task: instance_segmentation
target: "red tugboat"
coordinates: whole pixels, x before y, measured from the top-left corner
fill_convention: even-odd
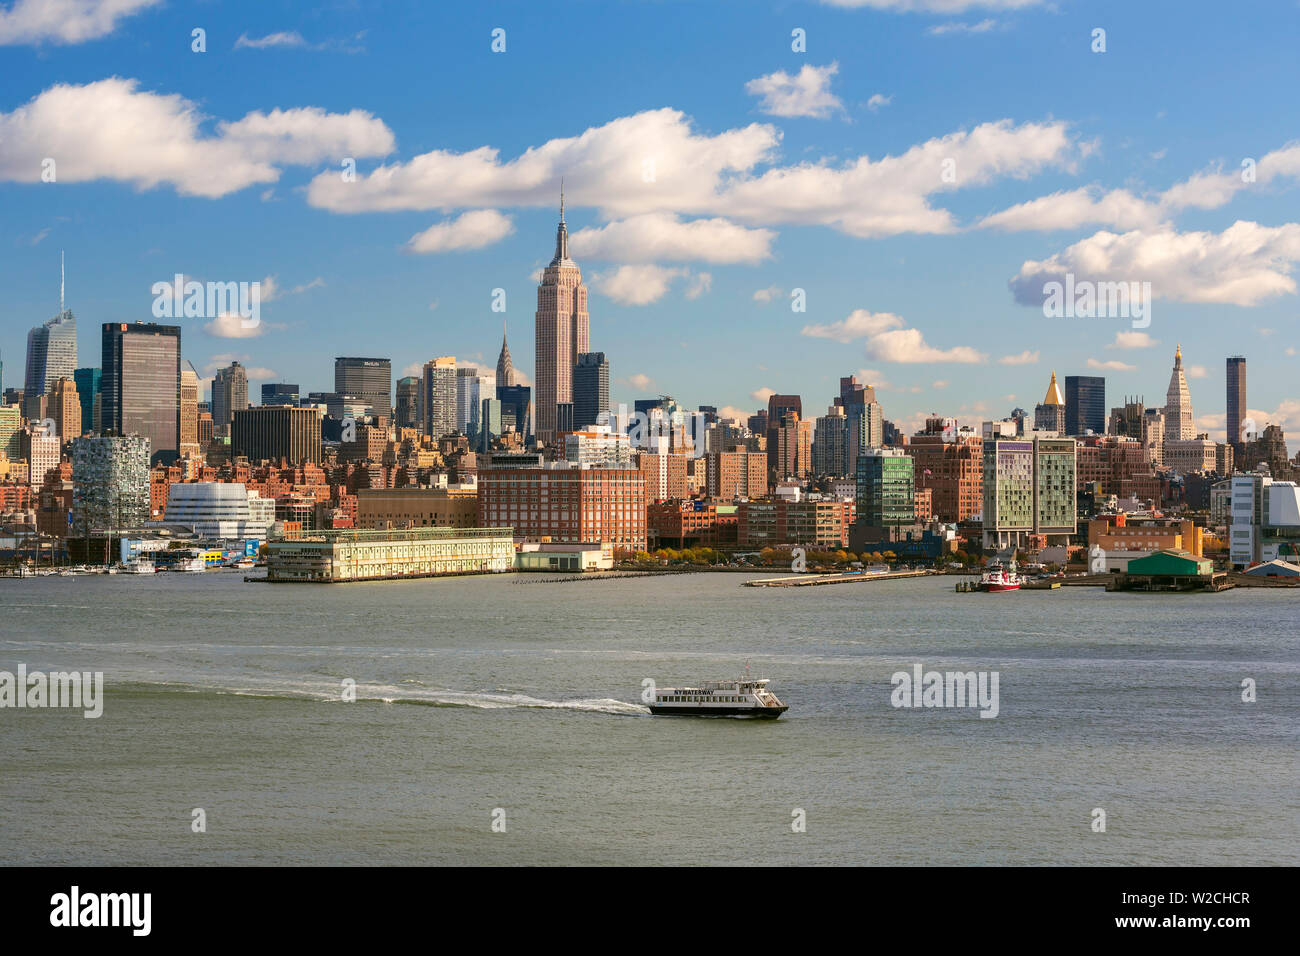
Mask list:
[[[986,569],[981,578],[980,589],[989,592],[1011,591],[1020,589],[1022,581],[1019,575],[1000,566],[995,566]]]

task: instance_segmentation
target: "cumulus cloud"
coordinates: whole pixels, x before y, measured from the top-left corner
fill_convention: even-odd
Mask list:
[[[1042,261],[1027,260],[1009,284],[1017,302],[1029,305],[1042,305],[1044,283],[1052,281],[1064,282],[1065,273],[1074,273],[1076,285],[1081,279],[1099,282],[1150,281],[1153,296],[1181,302],[1250,305],[1297,290],[1291,274],[1300,254],[1300,224],[1290,223],[1273,228],[1253,222],[1238,221],[1221,233],[1203,232],[1180,233],[1170,228],[1152,232],[1137,230],[1123,234],[1101,231]]]
[[[407,243],[407,249],[412,252],[425,254],[480,249],[502,240],[514,231],[514,225],[509,217],[494,209],[469,210],[455,218],[438,223],[411,237]]]
[[[178,95],[140,91],[136,80],[115,77],[83,85],[57,84],[10,113],[0,113],[0,180],[39,182],[46,157],[55,160],[58,182],[70,183],[109,179],[148,189],[168,183],[181,194],[216,198],[252,185],[278,181],[281,165],[312,164],[342,156],[381,156],[393,150],[394,137],[382,121],[359,109],[342,115],[311,107],[250,113],[236,122],[218,122],[214,136],[201,132],[203,119],[194,103]]]
[[[101,38],[112,33],[120,20],[159,4],[162,0],[16,0],[12,4],[0,8],[0,46],[7,45],[51,43],[71,45]]]
[[[843,343],[866,338],[866,356],[877,360],[904,363],[939,362],[979,363],[988,357],[969,347],[957,346],[946,349],[935,348],[926,343],[922,333],[914,328],[907,328],[903,318],[891,313],[873,313],[863,309],[856,309],[844,319],[833,323],[808,325],[803,327],[801,334],[808,337],[827,338]]]
[[[683,112],[666,108],[618,118],[574,137],[553,139],[504,161],[496,149],[484,146],[462,153],[436,149],[403,163],[383,165],[349,183],[332,171],[316,175],[307,191],[309,203],[339,213],[517,206],[551,206],[556,200],[561,174],[577,184],[565,193],[572,206],[593,206],[605,220],[624,219],[649,213],[719,216],[744,225],[824,225],[858,237],[880,237],[909,232],[943,233],[957,230],[951,212],[930,206],[931,195],[986,184],[1004,176],[1024,177],[1051,165],[1071,170],[1078,150],[1063,122],[1013,124],[1005,119],[928,140],[896,156],[857,157],[839,165],[823,162],[758,169],[773,162],[781,133],[769,124],[756,124],[711,136],[697,133]]]
[[[643,392],[651,390],[654,385],[654,380],[650,377],[642,373],[638,373],[630,376],[625,381],[635,389]]]
[[[775,390],[769,387],[762,387],[750,393],[750,397],[756,402],[763,406],[767,405],[769,398],[773,395],[778,394]]]
[[[770,257],[775,232],[768,229],[749,229],[722,218],[700,219],[684,222],[671,213],[647,213],[597,227],[582,229],[571,236],[571,250],[576,257],[631,262],[704,261],[722,264],[753,264]]]
[[[875,113],[885,106],[889,106],[892,101],[892,95],[885,95],[880,93],[876,93],[871,96],[867,102],[867,108]]]
[[[757,290],[752,294],[753,301],[763,304],[768,304],[777,298],[783,296],[784,292],[779,286],[771,286],[769,287]]]
[[[1158,340],[1153,339],[1148,333],[1140,331],[1121,331],[1116,333],[1115,341],[1105,347],[1109,349],[1130,349],[1145,348],[1160,344]]]
[[[998,360],[1000,364],[1015,366],[1022,365],[1034,364],[1038,362],[1040,358],[1040,352],[1037,350],[1026,350],[1017,354],[1004,356]]]
[[[1206,367],[1202,365],[1191,365],[1186,368],[1185,373],[1186,377],[1190,379],[1203,379],[1208,377],[1208,371]]]
[[[882,361],[901,363],[928,363],[947,362],[967,364],[978,364],[987,361],[987,356],[970,347],[956,346],[946,349],[937,348],[927,344],[920,329],[906,328],[886,331],[872,336],[867,342],[866,351],[867,357]]]
[[[667,293],[674,279],[687,275],[689,270],[678,267],[670,267],[649,264],[645,265],[623,265],[611,272],[593,275],[592,282],[599,292],[621,304],[635,306],[646,305],[659,300]]]
[[[1124,363],[1117,360],[1100,361],[1096,359],[1089,358],[1086,363],[1088,368],[1096,370],[1121,371],[1132,371],[1136,370],[1136,366]]]
[[[900,317],[891,313],[872,313],[864,309],[857,309],[844,319],[829,324],[813,324],[804,326],[800,333],[809,337],[828,338],[844,343],[878,334],[887,330],[902,328],[905,323]]]
[[[261,336],[266,330],[266,324],[259,321],[256,325],[248,325],[241,315],[227,313],[214,318],[203,326],[204,331],[211,336],[222,338],[253,338]]]
[[[1227,204],[1240,191],[1250,187],[1241,169],[1225,172],[1218,166],[1197,173],[1159,193],[1144,198],[1126,189],[1116,189],[1104,192],[1094,185],[1035,198],[990,215],[980,222],[981,227],[1008,230],[1057,230],[1089,225],[1101,225],[1124,230],[1138,229],[1151,230],[1171,221],[1179,213],[1188,209],[1217,209]],[[1293,142],[1266,154],[1255,166],[1255,180],[1262,185],[1300,177],[1300,143]]]
[[[796,76],[779,71],[749,81],[746,85],[746,92],[761,99],[760,110],[770,115],[788,117],[826,118],[843,109],[843,103],[830,91],[831,79],[838,71],[838,64],[834,62],[826,66],[820,67],[805,64]]]

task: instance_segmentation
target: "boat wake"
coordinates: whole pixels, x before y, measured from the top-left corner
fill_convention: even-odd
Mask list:
[[[517,709],[558,710],[625,716],[649,716],[650,710],[643,706],[610,698],[585,698],[565,700],[547,700],[519,693],[499,692],[473,692],[431,688],[409,684],[395,685],[358,683],[355,688],[356,702],[494,710]],[[110,685],[108,691],[162,696],[176,694],[249,697],[276,700],[291,700],[344,703],[339,682],[283,682],[273,681],[221,684],[137,680]]]

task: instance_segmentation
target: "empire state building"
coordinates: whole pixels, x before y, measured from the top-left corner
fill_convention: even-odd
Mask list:
[[[535,320],[536,364],[536,437],[539,444],[553,445],[561,422],[559,406],[567,406],[571,411],[573,399],[573,375],[579,354],[589,352],[589,315],[587,309],[587,293],[578,265],[569,257],[567,228],[564,218],[564,198],[561,190],[560,218],[557,230],[555,256],[544,271],[537,293],[537,307]]]

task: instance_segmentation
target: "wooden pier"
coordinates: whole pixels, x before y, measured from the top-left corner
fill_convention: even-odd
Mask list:
[[[795,575],[777,578],[760,579],[743,582],[745,587],[793,587],[856,583],[884,580],[893,580],[927,576],[932,573],[923,569],[919,571],[893,572],[870,574],[809,574]]]

